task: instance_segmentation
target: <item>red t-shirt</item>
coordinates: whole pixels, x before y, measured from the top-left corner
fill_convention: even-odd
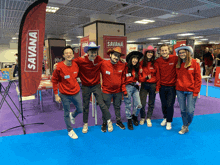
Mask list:
[[[143,61],[141,61],[140,64],[141,66],[143,71],[141,72],[143,72],[142,75],[144,75],[140,78],[140,82],[155,83],[156,83],[156,91],[159,91],[160,87],[160,76],[158,64],[157,62],[154,63],[154,67],[151,63],[152,62],[148,62],[146,66],[143,66]],[[151,79],[148,79],[147,81],[146,76],[148,76],[150,74],[151,75]]]
[[[98,55],[94,61],[95,62],[90,61],[88,58],[88,56],[83,57],[85,58],[79,57],[75,59],[74,58],[74,62],[76,62],[79,67],[80,73],[79,71],[79,75],[82,85],[88,86],[92,86],[96,85],[100,83],[100,69],[101,65],[104,60],[99,56]]]
[[[178,60],[178,56],[174,55],[169,55],[169,58],[168,59],[164,59],[161,57],[156,60],[156,61],[158,64],[160,76],[160,84],[166,86],[175,86],[176,82],[176,67]]]
[[[58,84],[59,86],[59,92],[66,95],[73,95],[77,94],[80,90],[80,86],[79,85],[76,78],[78,77],[79,69],[78,65],[73,61],[71,66],[66,66],[64,63],[64,61],[60,62],[59,62],[56,69],[54,70],[53,74],[52,79],[54,94],[58,94]]]
[[[122,92],[122,73],[124,69],[126,64],[120,61],[116,64],[112,64],[110,60],[106,60],[102,63],[101,67],[102,81],[102,92],[105,93],[110,94]]]
[[[192,65],[190,67],[186,68],[184,67],[185,63],[184,62],[182,63],[180,68],[176,68],[177,77],[176,90],[183,91],[193,92],[193,96],[198,96],[198,94],[200,90],[202,82],[201,78],[201,74],[199,62],[198,64],[195,59],[192,59]]]

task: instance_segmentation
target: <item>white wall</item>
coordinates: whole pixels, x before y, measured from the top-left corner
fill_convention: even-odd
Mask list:
[[[0,62],[15,62],[15,57],[14,55],[19,52],[18,51],[17,49],[10,49],[10,46],[8,45],[0,45]]]

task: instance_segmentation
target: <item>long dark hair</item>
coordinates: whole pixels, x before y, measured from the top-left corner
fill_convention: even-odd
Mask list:
[[[137,55],[133,55],[129,60],[127,65],[128,69],[128,73],[131,73],[131,77],[132,75],[133,77],[132,72],[133,67],[135,70],[135,78],[138,79],[139,65],[139,60],[140,60],[138,56]],[[137,58],[138,59],[138,63],[134,66],[132,64],[132,60],[133,58]]]
[[[150,60],[151,61],[148,61],[147,54],[147,52],[150,52],[148,51],[146,51],[144,55],[143,64],[144,67],[148,65],[146,64],[149,62],[151,62],[151,63],[154,68],[155,58],[155,51],[153,51],[153,55]]]

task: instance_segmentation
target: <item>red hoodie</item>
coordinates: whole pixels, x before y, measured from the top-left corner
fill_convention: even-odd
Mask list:
[[[156,61],[158,64],[160,76],[160,85],[169,86],[175,86],[176,84],[176,67],[178,60],[178,56],[174,55],[169,55],[169,58],[167,59],[163,59],[163,57],[158,58]]]
[[[92,86],[96,85],[100,83],[100,69],[101,65],[104,60],[98,55],[94,61],[94,63],[88,59],[88,56],[84,56],[84,58],[80,57],[74,59],[74,63],[75,62],[78,64],[80,72],[79,71],[79,76],[82,83],[82,85],[88,86]]]
[[[201,83],[202,85],[201,74],[199,62],[198,64],[195,59],[192,59],[191,63],[193,64],[190,67],[186,68],[184,67],[185,63],[184,62],[182,63],[180,68],[176,68],[177,77],[176,90],[183,91],[193,92],[193,96],[198,96],[199,91],[200,93]]]
[[[155,83],[156,83],[156,91],[159,91],[160,87],[160,76],[158,64],[157,62],[154,63],[154,67],[151,63],[152,62],[148,62],[147,65],[148,66],[143,66],[143,61],[141,61],[140,64],[141,66],[143,71],[141,72],[143,72],[142,75],[144,75],[139,78],[140,82]],[[146,76],[148,76],[150,74],[151,75],[151,79],[148,79],[147,81]]]
[[[110,94],[122,92],[122,73],[124,69],[126,64],[120,61],[116,64],[112,64],[110,60],[106,60],[102,63],[101,67],[102,79],[102,92],[105,93]]]
[[[60,62],[59,62],[57,66],[57,70],[56,68],[53,73],[52,79],[54,94],[58,94],[58,83],[59,85],[59,89],[60,93],[67,95],[73,95],[77,94],[80,90],[80,87],[76,79],[78,77],[79,69],[78,65],[73,61],[72,62],[72,66],[66,66],[64,63],[64,61]]]
[[[122,75],[122,93],[123,91],[124,95],[127,95],[126,85],[134,82],[136,83],[142,75],[141,70],[142,70],[141,66],[138,73],[138,79],[135,78],[135,71],[133,67],[132,71],[132,75],[131,73],[128,73],[128,68],[126,65]]]

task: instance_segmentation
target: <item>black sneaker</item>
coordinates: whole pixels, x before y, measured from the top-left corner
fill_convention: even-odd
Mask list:
[[[132,115],[132,119],[135,126],[138,126],[139,124],[137,117],[138,116]]]
[[[128,128],[129,130],[133,130],[133,126],[132,119],[128,119],[128,124],[127,122]]]
[[[103,132],[107,132],[106,126],[107,128],[107,123],[103,123],[101,127],[101,131]]]
[[[125,128],[125,127],[121,121],[117,121],[116,125],[120,127],[120,128],[124,130]]]

